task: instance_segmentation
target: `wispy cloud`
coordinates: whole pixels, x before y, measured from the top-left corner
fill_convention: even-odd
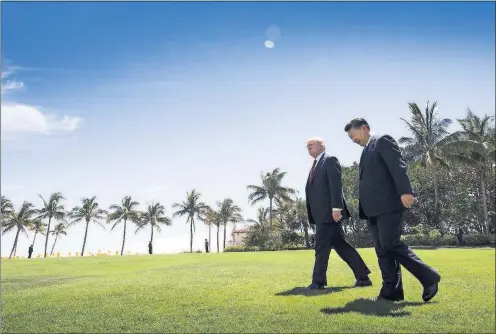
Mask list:
[[[15,90],[19,90],[25,87],[24,82],[14,78],[10,79],[15,74],[24,69],[19,66],[9,66],[1,72],[2,85],[1,89],[2,97],[1,127],[2,133],[2,138],[12,138],[13,136],[27,133],[47,135],[64,132],[74,132],[81,124],[83,119],[76,116],[50,114],[42,112],[42,108],[18,102],[9,101],[9,94]]]

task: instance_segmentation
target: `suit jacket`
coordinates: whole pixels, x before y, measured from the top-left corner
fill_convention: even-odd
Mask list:
[[[316,165],[313,174],[312,179],[307,179],[306,190],[305,188],[308,219],[310,224],[330,223],[333,222],[332,213],[333,208],[341,208],[342,220],[349,218],[350,214],[346,204],[342,190],[341,171],[341,167],[337,158],[324,153],[324,154]]]
[[[400,212],[406,209],[401,202],[401,195],[413,193],[407,171],[407,167],[396,141],[389,135],[372,136],[368,145],[365,147],[360,160],[359,171],[359,215],[361,219],[365,219],[389,213]]]

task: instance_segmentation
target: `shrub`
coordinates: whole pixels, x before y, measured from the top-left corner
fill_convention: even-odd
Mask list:
[[[441,237],[440,233],[436,230],[429,232],[429,235],[421,234],[414,234],[402,235],[401,240],[405,242],[409,246],[455,246],[460,245],[455,235],[445,235]],[[495,235],[468,234],[463,236],[463,246],[494,246]]]
[[[229,247],[224,248],[224,252],[251,252],[260,251],[260,248],[256,246],[233,246]]]

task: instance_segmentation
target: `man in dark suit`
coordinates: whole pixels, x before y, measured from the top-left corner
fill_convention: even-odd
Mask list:
[[[397,301],[404,299],[400,264],[420,281],[424,289],[422,297],[425,302],[431,300],[437,293],[440,276],[434,269],[422,262],[412,250],[400,240],[403,226],[404,211],[413,205],[414,201],[413,193],[407,173],[407,168],[396,141],[389,135],[376,136],[371,134],[369,124],[362,118],[356,118],[346,125],[345,129],[352,141],[364,147],[360,160],[359,171],[359,218],[368,220],[369,227],[374,242],[379,265],[382,273],[383,285],[378,298]]]
[[[327,269],[331,249],[334,248],[339,256],[346,262],[353,272],[356,278],[355,287],[373,285],[368,276],[370,271],[357,251],[346,241],[341,222],[350,217],[344,198],[342,190],[341,167],[337,158],[325,153],[325,144],[321,138],[312,138],[307,141],[307,148],[310,155],[315,159],[306,184],[306,200],[309,223],[316,225],[315,242],[315,260],[312,283],[308,288],[313,289],[323,289],[327,284]]]

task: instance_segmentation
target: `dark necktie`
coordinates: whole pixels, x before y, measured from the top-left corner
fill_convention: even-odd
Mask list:
[[[309,175],[309,183],[312,179],[312,178],[314,171],[317,161],[316,159],[315,159]]]

